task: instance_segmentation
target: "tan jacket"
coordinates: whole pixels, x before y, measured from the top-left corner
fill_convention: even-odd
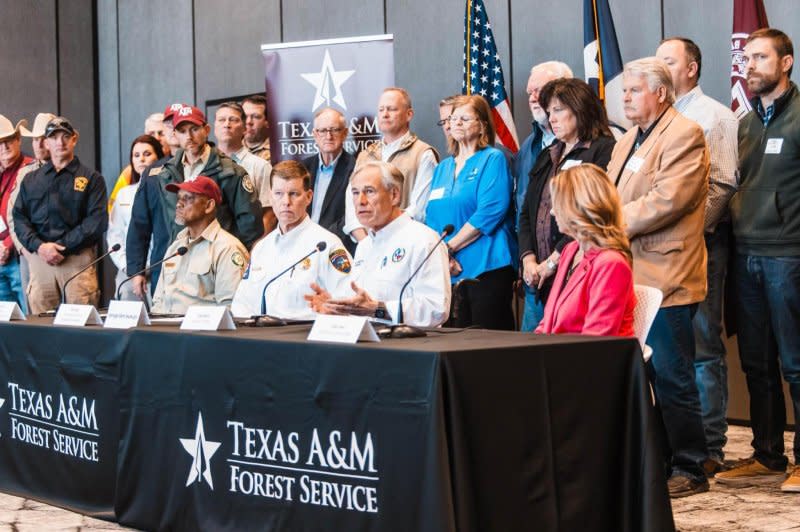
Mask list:
[[[648,137],[625,165],[625,160],[635,143],[638,128],[632,128],[616,143],[608,169],[608,175],[617,185],[623,207],[623,212],[633,255],[635,283],[660,288],[664,295],[662,307],[690,304],[704,300],[706,295],[706,251],[703,232],[705,207],[708,189],[709,157],[703,130],[694,122],[680,115],[674,108],[669,108]]]

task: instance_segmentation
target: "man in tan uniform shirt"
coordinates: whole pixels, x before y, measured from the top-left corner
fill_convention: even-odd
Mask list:
[[[188,251],[167,261],[163,265],[153,300],[153,313],[184,314],[190,305],[230,305],[248,262],[248,256],[245,246],[237,239],[222,228],[216,218],[216,207],[222,200],[221,189],[212,179],[202,175],[191,181],[167,184],[166,190],[178,194],[175,219],[177,223],[185,226],[164,254],[168,257],[175,254],[182,247],[186,247]]]

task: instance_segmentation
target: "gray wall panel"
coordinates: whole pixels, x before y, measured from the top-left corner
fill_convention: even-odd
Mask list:
[[[99,169],[108,180],[120,170],[121,164],[119,100],[119,71],[118,52],[119,48],[117,22],[117,1],[98,2],[98,73],[99,79],[98,88],[99,112],[101,117],[100,126],[100,149],[101,157]]]
[[[0,84],[0,112],[15,123],[25,117],[31,127],[36,114],[43,111],[57,113],[58,96],[56,44],[56,16],[54,0],[35,0],[22,4],[16,0],[0,0],[0,61],[0,70],[3,74],[3,80]],[[30,153],[30,141],[24,140],[22,148]],[[31,36],[36,36],[35,42]]]
[[[623,63],[639,58],[653,55],[657,46],[661,39],[661,0],[609,0],[613,17]],[[582,30],[582,18],[578,23]],[[665,4],[671,1],[666,0]]]
[[[665,37],[674,36],[688,37],[697,43],[703,55],[703,63],[700,84],[705,93],[726,105],[730,104],[730,75],[731,67],[730,36],[732,24],[733,6],[729,0],[706,0],[706,5],[716,15],[712,17],[698,17],[695,8],[696,0],[674,0],[665,4],[664,17]]]
[[[764,0],[769,23],[785,32],[793,40],[795,64],[791,79],[796,83],[800,84],[800,15],[798,11],[800,4],[797,0]]]
[[[384,25],[383,0],[345,0],[334,2],[327,0],[283,0],[283,42],[384,34]]]
[[[557,3],[551,3],[538,0],[530,6],[521,2],[512,2],[511,9],[514,63],[513,78],[514,83],[513,100],[513,110],[520,142],[530,133],[532,120],[527,101],[526,87],[531,67],[541,62],[553,60],[563,61],[570,66],[576,77],[583,77],[583,57],[582,0],[567,0]],[[564,24],[564,21],[579,21],[579,23]]]
[[[71,0],[58,3],[59,15],[59,79],[61,114],[69,118],[81,135],[75,154],[89,167],[96,167],[96,128],[95,91],[94,38],[95,24],[92,11],[93,0]]]
[[[143,132],[145,117],[154,112],[161,112],[167,104],[178,101],[194,104],[193,13],[191,0],[174,0],[167,2],[156,0],[119,0],[119,40],[121,44],[119,52],[121,114],[121,143],[120,150],[123,166],[127,162],[131,140]]]
[[[260,45],[280,41],[279,0],[241,0],[234,3],[222,3],[215,0],[195,0],[195,34],[197,102],[202,109],[205,101],[264,91],[264,69]],[[218,31],[221,24],[228,25],[237,31]]]

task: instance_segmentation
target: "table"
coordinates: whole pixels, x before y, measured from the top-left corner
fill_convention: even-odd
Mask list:
[[[146,529],[203,530],[244,529],[283,530],[479,531],[496,530],[674,530],[647,381],[637,342],[630,339],[551,337],[478,330],[434,332],[427,337],[348,346],[306,342],[308,326],[193,334],[157,326],[126,331],[58,328],[35,319],[29,324],[0,324],[0,378],[16,385],[17,403],[0,410],[0,489]],[[25,414],[28,424],[53,430],[30,404],[38,397],[76,397],[72,417],[46,421],[98,435],[72,434],[98,442],[96,462],[9,436],[12,420]]]

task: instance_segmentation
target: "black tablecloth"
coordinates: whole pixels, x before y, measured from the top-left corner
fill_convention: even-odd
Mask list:
[[[114,481],[64,469],[59,463],[76,460],[37,446],[7,440],[9,409],[0,407],[0,446],[17,448],[12,459],[0,459],[4,490],[40,498],[83,511],[106,507],[109,498],[87,504],[75,490],[56,490],[62,476],[72,475],[78,485],[106,489],[110,483],[114,512],[121,523],[147,529],[380,530],[460,530],[673,530],[673,526],[646,378],[637,343],[633,340],[572,337],[548,337],[475,330],[350,346],[305,342],[308,326],[188,334],[171,327],[142,328],[126,332],[17,325],[0,325],[1,376],[7,373],[22,383],[20,365],[31,375],[25,383],[32,389],[48,386],[35,375],[47,373],[40,361],[48,360],[64,346],[88,368],[81,383],[90,388],[70,392],[83,397],[104,397],[104,404],[118,406],[118,456]],[[62,368],[52,377],[71,386],[76,382]],[[31,475],[46,459],[48,474]]]

